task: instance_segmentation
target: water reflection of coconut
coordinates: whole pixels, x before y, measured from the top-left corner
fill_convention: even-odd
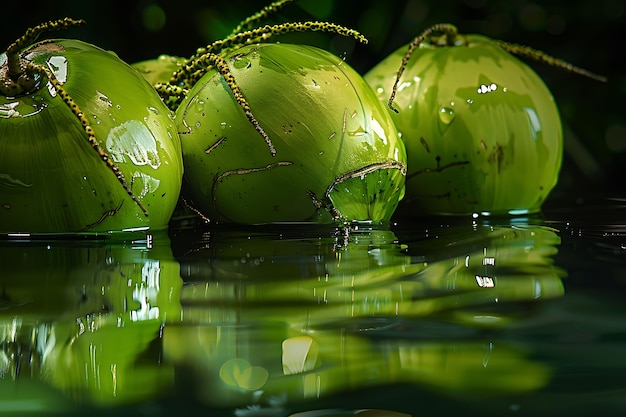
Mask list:
[[[74,240],[7,242],[0,252],[0,284],[3,288],[4,298],[0,321],[3,336],[0,345],[4,358],[9,358],[13,380],[37,380],[59,389],[69,397],[82,402],[123,403],[149,397],[172,383],[173,376],[171,367],[157,366],[158,355],[151,346],[159,340],[161,328],[168,318],[180,316],[179,294],[181,283],[179,265],[173,258],[167,233],[159,234],[138,239],[82,242]],[[22,354],[18,355],[7,353],[14,345]]]
[[[345,245],[330,235],[316,236],[301,230],[206,230],[202,243],[179,256],[185,284],[181,292],[183,326],[167,326],[164,330],[164,356],[170,361],[183,365],[198,377],[196,396],[213,405],[263,404],[269,397],[287,394],[291,398],[313,398],[348,389],[401,382],[420,383],[459,393],[471,384],[494,393],[514,393],[538,388],[545,384],[551,371],[513,344],[497,342],[485,337],[483,331],[515,322],[517,314],[529,304],[563,295],[562,271],[553,267],[551,259],[560,241],[554,230],[530,225],[480,226],[452,228],[449,234],[401,243],[390,230],[365,230],[351,235]],[[481,375],[474,382],[464,376],[474,373]],[[252,395],[261,390],[266,394],[262,399]]]

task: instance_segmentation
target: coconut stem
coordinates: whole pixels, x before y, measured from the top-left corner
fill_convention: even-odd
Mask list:
[[[243,32],[237,33],[222,40],[218,40],[207,46],[196,51],[196,55],[188,59],[187,64],[180,70],[174,73],[170,81],[171,85],[183,85],[188,88],[197,80],[199,68],[198,63],[205,60],[203,55],[212,54],[218,54],[230,48],[238,47],[268,40],[272,36],[295,32],[320,31],[339,34],[348,37],[352,37],[362,43],[367,43],[367,39],[357,31],[332,23],[316,21],[308,21],[304,22],[292,22],[275,25],[266,25],[258,28]],[[210,68],[205,67],[204,73]]]
[[[240,89],[225,60],[219,54],[230,48],[238,47],[268,40],[272,36],[293,32],[320,31],[334,33],[353,38],[363,43],[367,43],[367,39],[357,31],[332,23],[316,21],[308,21],[304,22],[292,22],[274,25],[267,25],[254,29],[237,33],[197,50],[195,55],[188,59],[181,70],[174,72],[168,84],[156,84],[155,87],[168,106],[173,110],[179,105],[186,92],[211,68],[215,68],[220,72],[249,121],[263,138],[267,145],[272,156],[276,156],[276,151],[270,138],[254,116],[249,105]],[[275,7],[284,5],[288,0],[273,3]]]
[[[233,30],[229,36],[233,36],[241,32],[249,30],[253,28],[255,23],[256,23],[260,20],[265,18],[281,9],[293,0],[280,0],[272,3],[253,15],[249,17],[244,20]]]
[[[396,79],[394,83],[390,97],[388,101],[388,107],[398,114],[399,110],[393,106],[393,102],[397,93],[398,86],[403,73],[415,49],[423,43],[430,34],[441,32],[445,37],[445,42],[448,46],[457,44],[457,40],[458,30],[454,25],[445,23],[436,24],[426,29],[409,44],[408,50],[402,60],[400,67],[397,72]]]
[[[467,44],[465,39],[459,35],[456,26],[449,24],[444,23],[434,25],[426,29],[409,44],[408,50],[403,58],[399,69],[388,101],[388,107],[396,113],[400,112],[393,105],[401,77],[415,49],[421,45],[428,38],[434,46],[458,46]],[[543,52],[527,46],[496,40],[492,41],[506,51],[514,55],[532,59],[574,73],[602,82],[606,82],[607,78],[584,69],[580,68],[560,59],[551,56]],[[442,33],[441,37],[437,38],[431,35],[438,32]]]
[[[539,50],[537,50],[527,46],[495,40],[494,42],[506,51],[514,55],[532,59],[558,68],[602,82],[606,82],[607,80],[606,76],[599,75],[585,69],[573,65],[563,60],[551,56]]]
[[[16,96],[20,94],[28,93],[31,89],[35,87],[38,72],[35,67],[23,64],[20,54],[21,51],[34,43],[41,33],[47,32],[61,30],[74,26],[78,26],[84,24],[84,20],[77,20],[68,18],[58,20],[50,21],[28,29],[22,36],[8,46],[6,51],[7,61],[6,72],[2,72],[0,87],[0,93],[6,96]]]

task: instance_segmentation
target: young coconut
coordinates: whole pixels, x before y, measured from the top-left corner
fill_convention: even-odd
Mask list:
[[[141,74],[151,85],[164,84],[168,83],[171,78],[172,74],[182,69],[182,66],[185,65],[185,58],[163,54],[154,59],[150,59],[143,61],[132,63],[131,66]]]
[[[390,105],[392,117],[407,147],[408,164],[406,197],[399,208],[398,213],[414,215],[452,214],[457,215],[480,214],[523,214],[537,212],[557,182],[563,156],[563,133],[557,106],[549,90],[536,73],[512,54],[528,57],[597,79],[602,78],[530,48],[494,40],[478,35],[460,35],[452,24],[439,24],[428,29],[406,47],[399,48],[367,73],[364,78],[376,91],[381,101]]]
[[[341,59],[326,51],[308,46],[262,43],[274,35],[295,31],[320,30],[353,37],[365,43],[365,38],[356,32],[331,23],[319,22],[275,24],[238,32],[197,51],[173,77],[168,84],[156,86],[168,104],[176,110],[176,119],[181,137],[185,170],[183,194],[189,204],[208,219],[245,224],[284,222],[312,222],[388,221],[404,193],[404,181],[406,170],[404,146],[387,111],[361,76]],[[247,26],[273,10],[271,5],[242,26]]]
[[[163,103],[152,87],[138,73],[112,53],[78,40],[56,39],[34,43],[40,33],[84,23],[68,18],[46,23],[29,30],[0,56],[0,232],[53,233],[115,231],[140,228],[161,229],[166,227],[178,200],[183,171],[180,144],[172,113]]]

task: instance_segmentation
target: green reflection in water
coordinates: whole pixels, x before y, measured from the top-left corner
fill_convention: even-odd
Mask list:
[[[41,396],[31,389],[42,382],[64,394],[51,398],[44,409],[53,410],[58,406],[67,405],[69,400],[113,405],[150,398],[173,383],[173,366],[157,366],[159,354],[151,345],[159,339],[162,327],[168,317],[180,315],[180,289],[182,283],[179,264],[173,257],[169,238],[165,233],[142,235],[136,241],[85,241],[65,240],[1,241],[0,246],[0,381],[15,381],[15,392],[24,398],[8,408],[16,409],[41,402]],[[0,407],[7,405],[0,400]]]
[[[337,235],[334,229],[302,227],[223,229],[218,227],[172,230],[171,238],[161,233],[136,242],[8,241],[0,242],[0,383],[22,394],[18,403],[0,400],[0,406],[16,409],[24,406],[67,407],[87,403],[111,406],[166,399],[198,403],[205,407],[234,408],[238,414],[264,412],[288,416],[291,404],[353,389],[407,383],[430,387],[454,396],[492,397],[538,390],[550,380],[551,368],[533,357],[532,349],[519,340],[493,336],[490,332],[512,330],[539,301],[563,296],[562,271],[551,264],[560,242],[554,230],[534,225],[496,226],[472,224],[411,233],[400,239],[393,231],[363,228],[348,235]],[[62,396],[40,394],[57,390]]]
[[[560,240],[553,229],[528,225],[495,227],[472,225],[445,236],[403,243],[389,230],[364,230],[345,238],[309,235],[299,230],[261,231],[206,230],[201,241],[178,237],[182,241],[194,241],[180,256],[185,284],[181,292],[182,324],[164,328],[164,359],[188,368],[195,375],[194,396],[212,406],[248,406],[241,411],[264,407],[280,412],[290,401],[313,399],[345,390],[407,382],[431,386],[457,395],[490,396],[525,392],[543,387],[551,377],[548,365],[532,360],[526,348],[514,342],[494,342],[481,331],[513,325],[528,303],[563,296],[562,271],[551,265]]]

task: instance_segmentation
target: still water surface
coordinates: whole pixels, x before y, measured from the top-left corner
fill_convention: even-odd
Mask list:
[[[464,415],[624,415],[626,406],[626,199],[606,199],[553,206],[536,218],[401,219],[386,229],[360,228],[345,235],[331,228],[301,226],[239,228],[202,225],[181,217],[167,233],[86,239],[36,239],[4,236],[0,242],[0,415],[117,415],[279,416],[316,417],[346,416],[377,417]]]

